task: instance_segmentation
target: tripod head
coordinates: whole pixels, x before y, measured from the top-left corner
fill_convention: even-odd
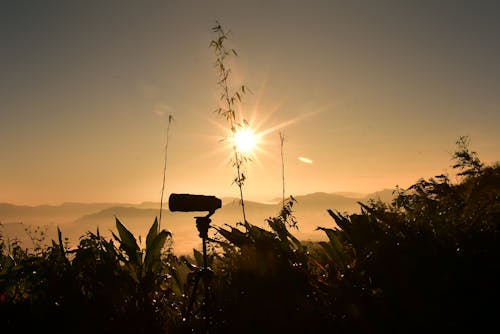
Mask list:
[[[203,239],[207,239],[208,237],[208,231],[210,227],[211,220],[209,217],[214,213],[210,213],[206,216],[196,217],[196,226],[198,230],[199,234],[199,236]]]

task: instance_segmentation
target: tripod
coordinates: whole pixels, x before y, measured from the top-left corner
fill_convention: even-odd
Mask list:
[[[202,315],[204,316],[207,333],[209,328],[210,318],[209,306],[210,302],[210,290],[209,286],[211,278],[213,274],[212,270],[208,268],[207,253],[208,230],[209,230],[211,221],[210,216],[215,212],[211,212],[206,216],[200,217],[196,217],[196,225],[199,232],[199,235],[202,239],[203,261],[203,267],[196,270],[194,284],[191,294],[186,316],[190,315],[192,311],[200,281],[203,280],[204,292],[202,307]]]

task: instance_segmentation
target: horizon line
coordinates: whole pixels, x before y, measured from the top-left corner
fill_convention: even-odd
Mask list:
[[[39,202],[35,204],[22,203],[9,201],[0,201],[0,204],[5,204],[17,206],[39,207],[42,206],[54,206],[54,207],[73,204],[80,205],[100,205],[104,204],[117,205],[115,204],[124,205],[131,205],[160,204],[160,201],[149,200],[139,201],[112,201],[104,200],[102,201],[64,201],[56,203],[52,202],[45,202],[43,203]],[[334,192],[318,191],[294,195],[290,195],[285,198],[289,198],[291,196],[295,198],[298,197],[307,196],[316,194],[337,195],[343,196],[347,198],[361,198],[380,192],[388,190],[393,190],[396,188],[383,188],[379,190],[370,192],[344,191],[332,191]],[[252,202],[266,204],[276,204],[281,202],[282,198],[278,195],[273,198],[265,200],[258,200],[251,198],[245,199],[245,202]],[[216,196],[219,198],[225,200],[239,200],[240,197],[228,195],[226,196]],[[163,201],[163,203],[168,203],[168,201]]]

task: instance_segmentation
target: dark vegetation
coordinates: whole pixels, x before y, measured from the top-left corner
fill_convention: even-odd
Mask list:
[[[208,328],[211,333],[304,333],[308,332],[361,333],[455,332],[468,328],[476,332],[496,324],[499,308],[500,256],[500,165],[484,166],[473,152],[468,151],[466,139],[461,137],[454,157],[458,180],[454,183],[445,175],[420,180],[408,189],[400,191],[391,204],[373,201],[361,205],[360,214],[344,215],[329,209],[333,226],[320,228],[328,237],[328,242],[304,243],[293,237],[293,231],[301,226],[293,217],[294,198],[289,198],[278,215],[267,220],[269,229],[262,229],[245,221],[236,227],[215,227],[216,235],[210,243],[208,261],[210,271],[204,272],[193,294],[197,275],[203,265],[203,255],[195,249],[192,257],[178,257],[165,247],[173,236],[165,230],[159,230],[157,221],[151,226],[145,249],[140,249],[135,238],[117,218],[116,223],[117,235],[107,241],[96,232],[83,235],[76,249],[66,247],[62,236],[50,246],[27,251],[15,242],[0,243],[0,327],[3,333],[36,331],[86,333],[160,333],[205,332]]]

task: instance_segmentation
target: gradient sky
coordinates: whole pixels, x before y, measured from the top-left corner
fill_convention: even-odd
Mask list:
[[[264,201],[282,196],[279,130],[284,133],[286,194],[297,195],[318,191],[333,192],[339,191],[370,192],[396,186],[407,187],[420,178],[452,171],[450,157],[459,136],[467,135],[482,160],[490,163],[500,159],[500,7],[497,1],[105,1],[0,1],[0,201],[21,204],[57,204],[68,201],[93,202],[107,201],[124,202],[160,201],[168,114],[175,118],[170,131],[165,196],[174,191],[237,197],[237,188],[231,184],[234,174],[228,159],[230,151],[220,143],[226,123],[212,112],[219,104],[213,53],[208,44],[215,36],[210,29],[218,19],[232,34],[227,45],[236,49],[240,55],[231,62],[234,83],[247,85],[253,92],[245,96],[241,112],[260,132],[268,130],[247,173],[246,198]]]

